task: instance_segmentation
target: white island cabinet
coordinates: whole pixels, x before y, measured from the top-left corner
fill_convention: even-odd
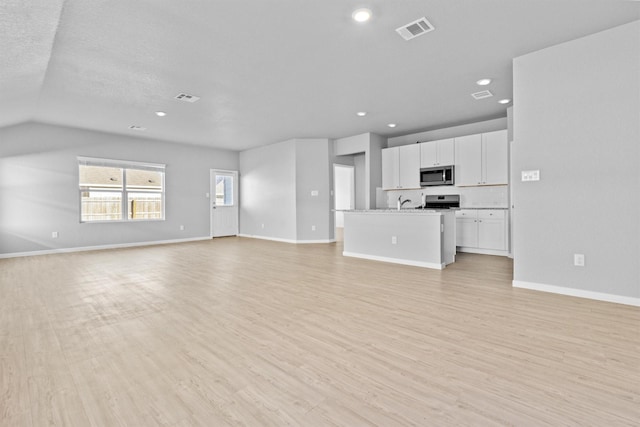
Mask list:
[[[392,210],[346,211],[344,217],[344,250],[343,255],[408,265],[438,269],[442,269],[447,265],[455,261],[456,246],[455,229],[455,217],[453,211],[427,211],[407,209],[398,211]]]

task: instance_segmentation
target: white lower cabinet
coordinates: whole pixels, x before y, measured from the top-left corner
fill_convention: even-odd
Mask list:
[[[461,209],[456,212],[456,244],[459,251],[491,254],[496,255],[508,255],[507,240],[507,231],[508,223],[506,210],[502,209]]]

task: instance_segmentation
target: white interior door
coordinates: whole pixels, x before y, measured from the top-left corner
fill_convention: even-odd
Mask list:
[[[355,171],[353,166],[334,164],[334,189],[335,227],[340,228],[344,227],[344,221],[343,210],[350,210],[355,208]]]
[[[211,170],[210,179],[211,210],[210,231],[211,237],[233,236],[238,234],[238,175],[237,171]]]

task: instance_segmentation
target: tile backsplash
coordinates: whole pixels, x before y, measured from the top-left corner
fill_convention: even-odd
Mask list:
[[[421,189],[377,191],[378,198],[377,203],[377,207],[384,207],[395,208],[399,196],[401,195],[403,199],[412,199],[411,206],[420,206],[421,194],[430,195],[457,194],[460,195],[460,203],[462,208],[508,208],[509,204],[509,185],[500,185],[498,186],[464,187],[448,186],[425,187]]]

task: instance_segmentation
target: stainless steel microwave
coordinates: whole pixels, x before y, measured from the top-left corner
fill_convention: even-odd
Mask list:
[[[446,166],[427,168],[420,168],[420,186],[425,186],[454,185],[454,166]]]

